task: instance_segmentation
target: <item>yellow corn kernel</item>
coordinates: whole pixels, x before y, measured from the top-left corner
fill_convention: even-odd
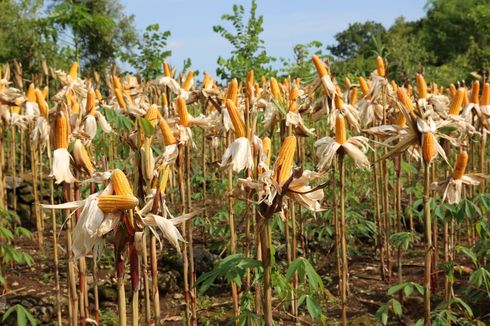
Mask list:
[[[369,91],[369,87],[364,77],[360,76],[359,78],[359,82],[361,89],[361,91],[364,97],[370,98]]]
[[[270,80],[270,85],[271,93],[276,101],[280,101],[282,97],[281,94],[281,93],[277,80],[273,77],[271,77]]]
[[[438,95],[438,87],[437,83],[433,82],[431,85],[431,93],[434,95]]]
[[[101,211],[105,213],[113,213],[131,209],[135,208],[138,204],[138,198],[131,195],[100,195],[98,198],[98,206]]]
[[[39,111],[41,116],[46,117],[48,116],[48,109],[47,104],[42,93],[39,89],[36,88],[35,90],[36,100],[38,105]]]
[[[322,76],[323,77],[328,74],[328,73],[323,62],[315,55],[313,55],[312,58],[312,60],[316,68],[317,72],[321,79]]]
[[[414,109],[413,104],[411,100],[403,88],[399,88],[397,91],[397,97],[398,99],[408,112],[413,112]]]
[[[173,133],[165,119],[161,118],[159,122],[159,126],[162,133],[165,145],[172,145],[177,143],[177,141],[173,134]]]
[[[465,93],[465,89],[462,87],[460,87],[457,91],[455,96],[452,99],[448,113],[451,115],[459,115],[463,101],[463,100]]]
[[[464,91],[464,94],[462,104],[463,107],[467,106],[469,103],[468,89],[465,87],[463,87]]]
[[[400,111],[396,114],[395,124],[401,127],[404,127],[406,124],[406,119],[404,114]]]
[[[262,141],[263,151],[266,157],[266,159],[265,163],[267,168],[269,168],[271,159],[272,149],[271,139],[267,136],[262,139]]]
[[[295,136],[289,136],[285,138],[280,150],[274,166],[274,175],[276,180],[279,185],[283,185],[289,178],[291,176],[296,148],[296,143],[297,141]]]
[[[468,161],[468,155],[466,151],[461,151],[458,155],[453,174],[453,179],[456,180],[460,179],[463,177]]]
[[[95,91],[96,99],[100,102],[104,101],[103,100],[102,94],[101,93],[99,89],[96,89]]]
[[[163,194],[165,193],[167,185],[169,179],[170,171],[170,167],[169,165],[165,165],[162,170],[161,172],[162,174],[162,178],[160,184],[160,193]]]
[[[239,137],[246,137],[246,133],[245,124],[243,119],[235,104],[230,99],[226,100],[226,106],[231,120],[234,127],[234,130],[238,138]]]
[[[12,112],[18,114],[19,114],[21,109],[20,106],[12,106]]]
[[[86,114],[89,115],[95,115],[95,100],[96,96],[94,90],[91,88],[90,87],[87,93],[86,104]]]
[[[54,141],[55,149],[59,149],[62,148],[67,149],[68,147],[68,123],[67,119],[62,111],[59,111],[56,117],[55,124],[55,137]]]
[[[475,104],[479,104],[479,98],[480,84],[478,80],[474,80],[476,81],[473,81],[472,86],[470,102]]]
[[[406,93],[409,98],[412,97],[413,93],[413,88],[411,84],[409,84],[407,85],[407,89]]]
[[[75,161],[78,166],[84,169],[91,175],[95,172],[95,169],[91,161],[87,151],[85,147],[81,142],[82,141],[78,140],[75,143],[73,150],[74,156]]]
[[[393,89],[393,91],[397,92],[396,91],[398,90],[398,86],[395,80],[391,80],[391,85]]]
[[[192,85],[193,75],[193,71],[189,71],[187,76],[183,84],[183,87],[182,87],[184,90],[189,91],[189,90]]]
[[[227,99],[232,100],[235,105],[237,105],[238,99],[238,83],[235,77],[230,83],[228,87],[226,98]]]
[[[179,116],[180,120],[180,124],[185,127],[189,127],[189,120],[187,107],[185,99],[183,97],[179,96],[176,100],[176,104],[177,112]]]
[[[358,88],[356,86],[352,86],[351,89],[350,95],[349,102],[351,105],[356,105],[358,100]]]
[[[166,62],[163,63],[164,71],[164,76],[167,77],[171,77],[172,75],[172,73],[168,63]]]
[[[211,80],[211,79],[208,73],[206,72],[205,71],[202,83],[202,89],[206,89],[210,86]]]
[[[247,75],[247,84],[254,84],[254,71],[252,70],[250,70]]]
[[[427,98],[428,95],[427,86],[424,76],[421,74],[417,74],[416,77],[416,81],[419,98]]]
[[[344,104],[344,102],[342,98],[342,96],[337,93],[334,98],[334,100],[336,108],[342,108]]]
[[[129,195],[133,196],[133,192],[131,187],[129,181],[124,173],[124,172],[119,169],[114,169],[112,173],[111,179],[113,188],[116,195],[125,196]]]
[[[454,84],[452,82],[449,87],[449,90],[448,90],[451,97],[454,97],[456,94],[457,90]]]
[[[32,102],[36,102],[35,87],[34,83],[31,83],[28,88],[26,95],[27,99],[27,101]]]
[[[161,116],[159,111],[158,110],[156,105],[151,105],[149,109],[147,111],[145,115],[145,119],[149,121],[153,127],[155,127],[159,120],[160,116]]]
[[[490,83],[485,83],[483,89],[480,101],[480,105],[484,106],[489,105],[490,105]]]
[[[385,77],[385,67],[383,59],[379,56],[377,56],[376,61],[376,68],[378,76],[383,77]]]
[[[162,106],[164,107],[168,107],[168,100],[166,94],[162,94]]]
[[[113,84],[114,90],[118,89],[122,91],[123,89],[122,85],[118,76],[114,75],[112,76],[113,82]]]
[[[352,86],[350,79],[346,76],[345,75],[344,80],[345,88],[348,89],[350,89]]]
[[[436,143],[435,144],[436,141],[434,135],[430,132],[426,132],[428,133],[423,133],[422,138],[422,156],[425,162],[428,163],[432,161],[437,154]]]
[[[345,120],[343,116],[339,114],[336,118],[335,125],[335,138],[337,143],[340,144],[344,144],[346,141],[346,131]]]
[[[127,108],[126,103],[123,96],[122,90],[118,88],[115,88],[114,90],[117,101],[120,107],[123,111],[127,111]]]
[[[77,78],[78,68],[79,66],[77,61],[73,62],[70,68],[69,73],[70,76],[72,80],[75,80]]]

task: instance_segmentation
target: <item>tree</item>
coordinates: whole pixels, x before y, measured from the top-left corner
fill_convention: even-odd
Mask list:
[[[256,16],[257,5],[256,0],[252,0],[249,17],[247,23],[244,16],[245,10],[242,5],[233,5],[233,14],[224,14],[221,19],[232,24],[233,28],[235,29],[235,33],[229,31],[221,25],[213,26],[213,31],[219,34],[231,43],[234,49],[231,52],[231,58],[225,59],[220,56],[218,60],[219,67],[217,69],[217,75],[224,80],[229,80],[233,78],[244,79],[250,70],[254,70],[256,76],[260,77],[265,75],[268,76],[273,72],[269,64],[276,59],[267,55],[264,45],[264,41],[259,37],[263,30],[263,16]]]
[[[334,37],[338,44],[326,47],[331,53],[331,54],[340,59],[350,59],[359,55],[365,58],[372,56],[372,50],[376,47],[375,39],[379,39],[382,43],[385,39],[386,31],[382,24],[372,21],[368,21],[364,23],[357,23],[349,24],[347,29],[335,35]]]
[[[419,32],[420,28],[421,22],[407,22],[403,17],[399,17],[395,21],[394,25],[387,31],[386,51],[388,64],[388,72],[390,78],[400,81],[406,81],[414,76],[418,72],[422,70],[424,65],[430,64],[433,60],[433,56],[427,51]]]
[[[161,73],[163,61],[171,55],[171,51],[166,49],[168,36],[172,35],[170,31],[160,32],[158,24],[152,24],[147,26],[145,31],[137,44],[137,51],[135,55],[128,55],[122,56],[126,61],[139,71],[146,80],[152,79]]]
[[[302,81],[306,82],[310,81],[316,77],[316,71],[311,58],[312,55],[315,54],[321,58],[325,57],[321,50],[323,46],[321,42],[317,41],[313,41],[306,44],[298,44],[293,47],[294,56],[293,60],[287,60],[281,57],[281,61],[284,67],[280,70],[287,75],[295,78],[299,77]]]
[[[22,64],[24,75],[28,76],[32,73],[40,72],[41,67],[40,63],[42,58],[49,58],[53,60],[58,56],[54,42],[55,31],[45,20],[40,13],[45,2],[41,0],[28,0],[20,1],[10,0],[0,1],[0,20],[2,24],[0,31],[0,63],[10,62],[15,59]]]
[[[60,0],[55,2],[50,11],[49,21],[57,27],[58,33],[65,36],[60,41],[68,43],[74,51],[75,59],[79,60],[81,65],[87,68],[102,71],[106,69],[125,53],[127,55],[131,52],[137,41],[137,36],[134,24],[134,16],[124,14],[122,4],[117,0]]]

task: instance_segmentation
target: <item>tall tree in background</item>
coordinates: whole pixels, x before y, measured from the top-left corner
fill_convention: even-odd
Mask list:
[[[220,56],[218,60],[219,67],[217,69],[217,75],[224,80],[229,80],[233,78],[244,79],[250,70],[254,70],[256,76],[260,77],[266,75],[270,75],[272,70],[269,64],[276,59],[267,55],[264,44],[264,40],[260,39],[260,35],[263,31],[263,16],[257,16],[256,12],[257,8],[256,0],[252,0],[248,22],[244,18],[245,8],[241,5],[233,5],[233,14],[225,14],[220,18],[224,21],[231,23],[235,31],[233,32],[220,25],[213,26],[213,31],[219,34],[231,43],[233,47],[230,59],[225,59]]]
[[[53,3],[49,18],[50,22],[56,26],[60,36],[60,40],[68,43],[74,51],[75,59],[79,60],[81,64],[87,68],[103,71],[107,68],[125,53],[131,53],[137,41],[137,35],[134,24],[134,15],[125,15],[122,4],[117,0],[60,0]]]
[[[123,55],[123,59],[133,66],[137,71],[141,72],[142,76],[147,80],[152,79],[162,72],[162,64],[165,59],[171,55],[171,50],[166,50],[168,37],[172,34],[168,31],[160,32],[158,24],[152,24],[147,26],[145,31],[137,44],[137,52],[133,55]]]
[[[41,69],[40,64],[41,59],[48,57],[54,59],[59,55],[56,49],[55,40],[56,32],[46,21],[43,17],[42,12],[44,0],[26,0],[22,1],[8,0],[4,0],[0,2],[0,22],[2,22],[0,30],[0,62],[10,62],[15,59],[22,64],[25,75],[26,76]]]

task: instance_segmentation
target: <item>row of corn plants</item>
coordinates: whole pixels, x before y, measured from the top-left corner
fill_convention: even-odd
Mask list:
[[[81,76],[76,61],[67,72],[43,65],[39,76],[23,76],[20,65],[2,65],[0,89],[1,140],[0,208],[6,207],[7,178],[14,194],[11,206],[16,210],[16,183],[26,180],[33,184],[35,237],[41,249],[51,234],[58,324],[83,325],[101,320],[98,295],[98,259],[109,249],[113,250],[115,276],[117,280],[119,325],[160,324],[163,320],[158,284],[158,257],[167,253],[170,245],[181,255],[185,305],[183,321],[189,326],[204,322],[199,319],[198,298],[221,277],[229,283],[230,315],[226,318],[234,323],[272,325],[282,312],[297,322],[303,321],[305,308],[314,322],[329,323],[323,310],[330,305],[340,306],[339,323],[348,325],[350,287],[349,254],[356,239],[351,231],[363,220],[372,228],[380,280],[392,285],[388,295],[396,295],[376,313],[382,323],[387,323],[390,310],[400,319],[402,302],[416,289],[423,299],[421,324],[452,322],[456,313],[481,323],[455,291],[455,270],[466,254],[476,267],[466,283],[490,296],[488,264],[488,197],[486,191],[487,135],[490,124],[490,83],[478,79],[469,84],[447,82],[447,87],[426,82],[422,73],[415,76],[414,83],[389,80],[384,59],[378,56],[373,74],[339,81],[331,74],[328,63],[312,56],[318,77],[308,81],[293,78],[256,80],[252,70],[244,80],[221,85],[207,73],[198,81],[191,72],[179,75],[166,61],[162,66],[163,75],[153,80],[143,80],[138,76],[118,74],[117,68],[103,78],[97,73]],[[318,230],[329,226],[338,282],[329,286],[338,300],[327,300],[327,289],[307,256],[307,232],[312,226]],[[421,284],[406,281],[403,276],[404,256],[418,241],[417,226],[423,231],[423,275]],[[198,243],[204,246],[219,241],[223,258],[212,271],[197,277],[193,247]],[[354,191],[371,204],[357,211],[352,199]],[[287,260],[285,267],[277,265],[276,248],[284,246]],[[67,284],[60,284],[60,260],[67,260]],[[446,302],[446,315],[433,305]],[[58,251],[59,244],[67,249],[63,258]],[[129,294],[124,285],[130,280]],[[94,296],[87,295],[91,286]]]

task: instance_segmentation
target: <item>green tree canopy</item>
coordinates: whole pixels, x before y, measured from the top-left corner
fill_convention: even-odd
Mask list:
[[[269,64],[276,59],[267,55],[264,44],[264,40],[260,39],[260,35],[263,31],[263,16],[257,16],[257,2],[252,0],[248,21],[245,21],[245,8],[241,5],[233,5],[233,13],[223,15],[221,19],[232,24],[234,32],[227,30],[224,26],[218,25],[213,27],[213,31],[219,34],[232,44],[231,58],[225,59],[219,56],[218,61],[219,66],[216,74],[224,80],[229,80],[233,78],[244,79],[250,70],[254,70],[256,77],[272,74],[272,70]]]

